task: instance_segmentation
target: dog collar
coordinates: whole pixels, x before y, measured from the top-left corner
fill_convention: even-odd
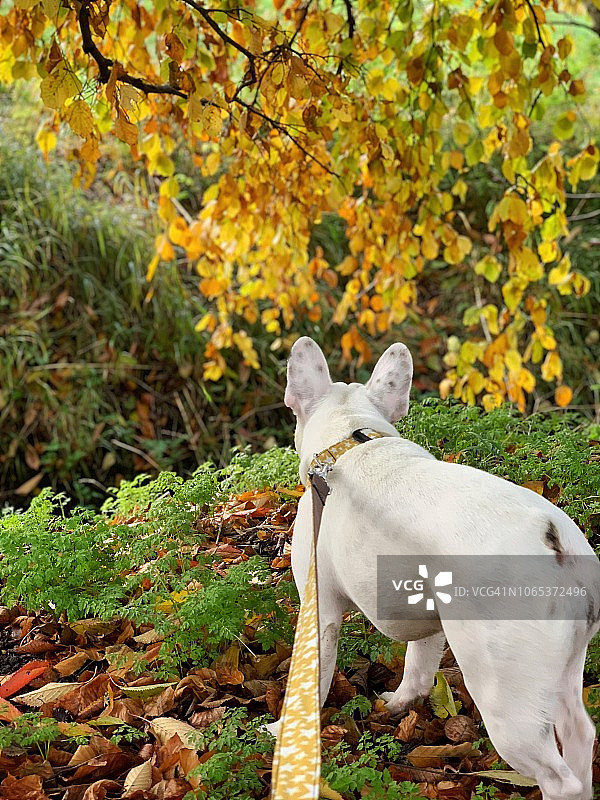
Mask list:
[[[363,428],[353,431],[351,436],[323,450],[314,456],[308,468],[308,475],[311,482],[314,475],[318,475],[324,478],[328,472],[332,469],[335,462],[344,454],[358,445],[374,439],[386,437],[390,435],[382,433],[370,428]]]

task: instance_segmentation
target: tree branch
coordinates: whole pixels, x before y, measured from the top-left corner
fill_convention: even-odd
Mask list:
[[[291,48],[295,40],[299,34],[307,16],[309,8],[311,4],[312,0],[308,0],[302,10],[300,18],[298,24],[294,33],[288,44],[288,47]]]
[[[186,4],[198,12],[204,20],[222,40],[240,52],[248,59],[250,75],[248,79],[244,82],[246,86],[252,85],[256,80],[255,55],[242,45],[233,40],[211,17],[209,11],[194,0],[181,0]]]
[[[284,124],[278,122],[262,112],[251,104],[237,98],[235,102],[247,109],[249,113],[252,113],[264,120],[274,128],[288,137],[300,151],[304,153],[308,158],[319,166],[329,174],[339,179],[339,175],[332,169],[322,162],[302,145],[295,136],[292,135]]]
[[[100,51],[94,42],[91,32],[89,18],[89,11],[86,3],[82,3],[78,17],[79,25],[82,36],[83,51],[94,59],[98,66],[100,83],[104,84],[108,83],[114,64],[113,60],[105,57]],[[146,94],[156,93],[161,94],[173,94],[187,99],[187,94],[178,88],[169,84],[156,85],[124,73],[118,77],[119,81],[133,86]]]
[[[344,4],[346,9],[346,13],[348,26],[348,38],[352,39],[354,34],[355,28],[355,21],[351,4],[351,0],[344,0]]]
[[[588,24],[574,20],[566,19],[562,19],[556,18],[549,21],[553,25],[573,26],[584,29],[594,33],[600,37],[600,29]]]
[[[301,144],[297,137],[292,134],[284,124],[270,117],[250,103],[244,101],[238,96],[241,89],[257,82],[255,63],[256,56],[233,40],[211,18],[208,10],[199,5],[195,0],[181,0],[185,3],[195,9],[223,41],[229,44],[246,56],[249,62],[250,76],[241,83],[230,102],[235,103],[265,121],[273,128],[288,137],[305,156],[331,175],[339,178],[336,172],[322,162]],[[89,11],[84,1],[78,15],[78,19],[81,32],[84,52],[92,57],[98,65],[100,83],[108,84],[115,61],[104,56],[93,41],[89,20]],[[187,99],[189,94],[170,84],[152,84],[122,72],[117,78],[119,82],[131,85],[147,94],[172,94]],[[311,0],[309,0],[303,11],[303,16],[296,33],[298,33],[308,10]],[[207,100],[201,100],[204,105],[214,105]]]
[[[536,26],[539,42],[545,50],[546,46],[544,41],[538,19],[533,6],[531,0],[525,0],[526,3],[530,11]]]

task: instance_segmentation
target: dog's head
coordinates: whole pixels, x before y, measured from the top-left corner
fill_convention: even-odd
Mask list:
[[[371,427],[384,432],[394,430],[392,424],[407,413],[412,375],[412,360],[409,350],[404,344],[396,343],[390,346],[379,359],[366,385],[355,383],[348,384],[332,382],[326,360],[320,347],[310,338],[305,336],[297,340],[292,348],[287,369],[287,384],[284,401],[297,417],[295,437],[296,450],[300,453],[306,429],[311,428],[311,449],[319,446],[317,431],[322,431],[324,436],[343,438],[359,427]],[[325,442],[322,446],[328,446],[334,442]]]

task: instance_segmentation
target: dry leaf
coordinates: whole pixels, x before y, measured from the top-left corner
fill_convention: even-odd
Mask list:
[[[131,769],[124,778],[124,787],[122,795],[124,799],[138,790],[144,791],[150,789],[152,785],[152,763],[150,759],[141,764]]]
[[[523,775],[518,772],[511,770],[485,770],[469,773],[475,776],[486,778],[503,783],[507,783],[515,786],[528,787],[534,787],[538,785],[534,780]]]
[[[38,708],[45,703],[54,702],[70,692],[73,688],[82,685],[75,683],[57,683],[46,683],[43,687],[13,698],[15,702],[23,703],[34,708]]]
[[[411,710],[407,716],[400,721],[394,732],[394,737],[404,742],[408,742],[412,740],[415,734],[416,727],[419,717],[416,711]]]
[[[150,724],[150,729],[162,745],[168,742],[172,737],[177,735],[183,744],[190,749],[197,750],[198,732],[189,724],[180,720],[168,717],[161,717],[152,720]]]
[[[416,767],[434,767],[439,766],[443,763],[442,759],[453,758],[461,758],[476,753],[470,743],[460,743],[462,744],[444,745],[421,745],[410,752],[407,756],[408,760]]]

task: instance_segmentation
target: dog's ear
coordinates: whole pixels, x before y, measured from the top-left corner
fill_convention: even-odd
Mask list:
[[[293,345],[287,367],[287,383],[284,400],[286,406],[290,407],[296,416],[307,417],[319,401],[324,397],[332,383],[326,360],[320,348],[311,338],[305,336],[298,339]]]
[[[389,422],[394,422],[408,413],[410,387],[412,379],[413,365],[411,354],[406,346],[401,343],[394,343],[380,357],[366,386],[368,397]]]

